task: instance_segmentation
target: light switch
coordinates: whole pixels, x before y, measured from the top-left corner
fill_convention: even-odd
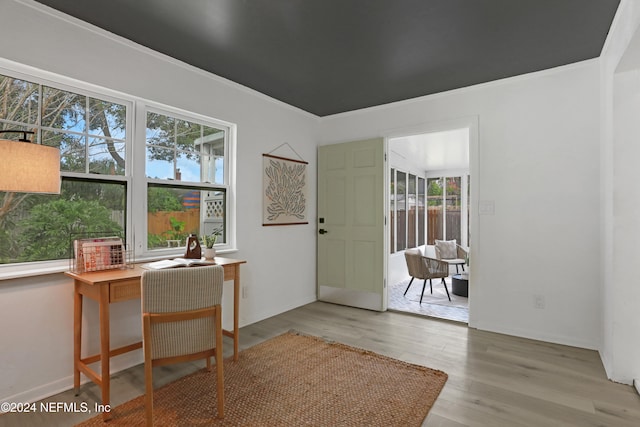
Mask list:
[[[495,213],[495,202],[492,200],[481,200],[479,203],[479,214],[482,215],[494,215]]]

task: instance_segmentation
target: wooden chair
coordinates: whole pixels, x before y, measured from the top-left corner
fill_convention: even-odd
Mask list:
[[[432,283],[432,279],[436,278],[440,278],[447,294],[449,301],[451,301],[450,295],[445,280],[449,275],[449,264],[444,261],[423,256],[419,249],[407,249],[404,253],[409,273],[411,279],[404,293],[405,296],[415,278],[422,279],[423,283],[422,291],[420,301],[421,305],[423,297],[427,279],[429,280],[431,293],[433,293]]]
[[[142,297],[143,340],[146,390],[145,403],[147,426],[153,426],[153,390],[152,367],[201,359],[206,359],[207,370],[211,370],[211,356],[215,357],[217,372],[217,418],[224,418],[224,391],[222,341],[221,306],[224,274],[222,266],[215,265],[202,267],[187,267],[162,270],[149,270],[144,272],[141,279]]]

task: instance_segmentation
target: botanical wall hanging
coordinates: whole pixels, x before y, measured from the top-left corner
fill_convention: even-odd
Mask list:
[[[263,153],[263,225],[267,226],[272,225],[308,224],[307,217],[307,202],[308,198],[307,179],[307,161],[292,159]]]

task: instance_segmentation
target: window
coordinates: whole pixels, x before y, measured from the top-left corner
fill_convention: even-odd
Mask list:
[[[425,179],[409,173],[391,169],[390,184],[390,254],[409,248],[424,245],[425,239]]]
[[[435,244],[435,240],[455,240],[463,246],[468,245],[469,237],[468,223],[469,219],[469,207],[470,185],[469,174],[460,176],[436,177],[427,179],[427,244],[431,245]]]
[[[395,217],[396,239],[395,243],[396,245],[396,251],[400,251],[407,248],[406,242],[407,242],[406,236],[407,234],[406,224],[407,226],[406,217],[407,212],[406,193],[406,178],[407,174],[404,172],[396,171],[396,213]]]
[[[44,79],[40,76],[26,76],[12,70],[0,69],[0,129],[16,129],[34,131],[33,142],[58,147],[61,153],[61,195],[44,195],[0,192],[0,265],[63,259],[66,267],[71,241],[76,235],[94,233],[111,233],[124,237],[130,248],[136,248],[137,257],[163,250],[169,253],[182,253],[187,235],[218,234],[217,245],[219,249],[231,248],[233,223],[229,217],[231,191],[229,186],[230,164],[229,148],[233,125],[176,109],[111,95],[109,91],[102,93],[81,89],[87,85],[72,81],[74,87]],[[133,236],[132,229],[148,230],[142,235]],[[144,142],[133,144],[133,135],[140,135]]]
[[[191,234],[198,236],[213,234],[218,234],[217,245],[224,244],[226,240],[226,181],[225,164],[228,129],[218,124],[197,122],[181,118],[162,112],[148,111],[146,117],[146,144],[145,148],[147,188],[147,250],[185,246],[187,237]]]
[[[428,239],[427,244],[434,245],[436,240],[443,240],[444,223],[443,208],[443,178],[429,178],[427,181],[428,192],[427,190],[428,211],[427,215],[428,221],[427,231]]]
[[[103,98],[0,75],[0,129],[21,129],[35,132],[34,141],[61,149],[61,195],[42,195],[0,192],[0,260],[1,264],[51,260],[68,258],[70,242],[74,236],[89,231],[125,235],[127,184],[125,176],[126,162],[125,149],[127,132],[126,125],[128,105]]]

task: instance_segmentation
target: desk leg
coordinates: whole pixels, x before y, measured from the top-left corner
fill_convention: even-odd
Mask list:
[[[235,267],[234,282],[234,320],[233,318],[234,326],[233,332],[234,350],[234,361],[237,361],[239,357],[239,314],[240,292],[240,265],[236,263]]]
[[[81,357],[81,347],[82,323],[83,297],[80,292],[80,284],[78,281],[74,281],[74,363],[73,361],[74,369],[74,387],[75,395],[79,396],[80,376],[79,364]]]
[[[110,404],[110,329],[109,306],[109,286],[101,286],[100,292],[99,311],[100,335],[100,351],[101,373],[102,403],[106,409]],[[110,419],[110,411],[106,410],[103,414],[103,419],[106,420]]]

